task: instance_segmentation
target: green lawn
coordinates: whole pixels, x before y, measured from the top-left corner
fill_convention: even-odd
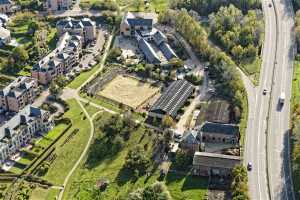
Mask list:
[[[207,199],[207,193],[208,181],[206,178],[189,175],[180,175],[173,173],[168,173],[167,177],[166,178],[166,184],[170,192],[173,199],[176,200],[188,199],[189,200],[202,200]]]
[[[64,114],[64,117],[70,118],[73,124],[73,125],[68,131],[55,145],[55,153],[57,156],[53,163],[51,164],[49,169],[44,178],[49,181],[57,185],[61,185],[63,183],[64,179],[74,165],[77,160],[85,147],[89,137],[90,131],[90,126],[89,121],[85,118],[84,120],[84,114],[81,108],[75,100],[70,100],[66,102],[70,105],[69,111]],[[66,140],[75,129],[79,129],[79,131],[65,143]]]
[[[100,64],[98,64],[94,66],[90,71],[84,72],[83,72],[67,85],[67,87],[74,88],[72,89],[76,89],[80,86],[93,74],[98,70]]]
[[[59,124],[53,128],[50,132],[38,141],[37,142],[36,144],[43,147],[46,147],[52,143],[62,132],[66,129],[68,125],[63,123],[61,123]]]
[[[101,111],[101,109],[95,107],[89,104],[83,103],[82,101],[82,103],[89,114],[91,118],[95,113],[98,113],[96,112]]]
[[[54,189],[50,188],[51,189],[46,189],[38,187],[36,188],[32,191],[32,192],[30,196],[30,200],[52,200],[56,199],[56,195],[57,197],[59,193],[59,190],[58,189]]]

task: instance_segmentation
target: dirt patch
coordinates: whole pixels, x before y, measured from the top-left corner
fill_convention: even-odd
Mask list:
[[[149,83],[145,83],[131,77],[121,75],[117,75],[111,82],[107,83],[103,89],[103,90],[99,91],[98,94],[99,95],[112,100],[126,105],[135,109],[146,102],[149,99],[159,92],[159,88],[151,86]]]

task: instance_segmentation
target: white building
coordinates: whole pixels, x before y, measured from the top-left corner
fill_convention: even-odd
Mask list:
[[[49,112],[40,109],[32,106],[28,105],[16,115],[3,125],[0,128],[0,163],[2,164],[8,159],[19,151],[23,147],[27,145],[35,135],[46,133],[53,128],[53,123],[50,119]]]

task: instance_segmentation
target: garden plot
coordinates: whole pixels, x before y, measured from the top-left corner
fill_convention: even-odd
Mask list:
[[[159,88],[151,86],[150,84],[146,83],[144,83],[134,78],[120,75],[118,75],[103,88],[103,90],[99,91],[98,94],[102,97],[109,99],[116,102],[121,103],[135,109],[146,102],[149,99],[159,92]]]

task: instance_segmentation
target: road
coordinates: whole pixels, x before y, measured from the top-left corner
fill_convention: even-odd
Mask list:
[[[253,164],[253,169],[249,174],[249,182],[251,199],[255,200],[282,199],[294,199],[293,194],[292,185],[290,177],[288,136],[287,132],[289,128],[289,111],[290,107],[289,102],[291,94],[293,50],[293,43],[294,37],[292,33],[293,25],[293,11],[291,6],[289,0],[273,0],[263,0],[262,4],[265,17],[265,39],[262,57],[263,61],[261,70],[259,86],[255,88],[251,94],[248,93],[249,112],[248,124],[246,134],[246,138],[244,158],[245,166],[249,162]],[[285,92],[286,96],[286,100],[282,110],[278,109],[278,98],[281,92]],[[263,96],[262,91],[267,88],[268,93]]]

